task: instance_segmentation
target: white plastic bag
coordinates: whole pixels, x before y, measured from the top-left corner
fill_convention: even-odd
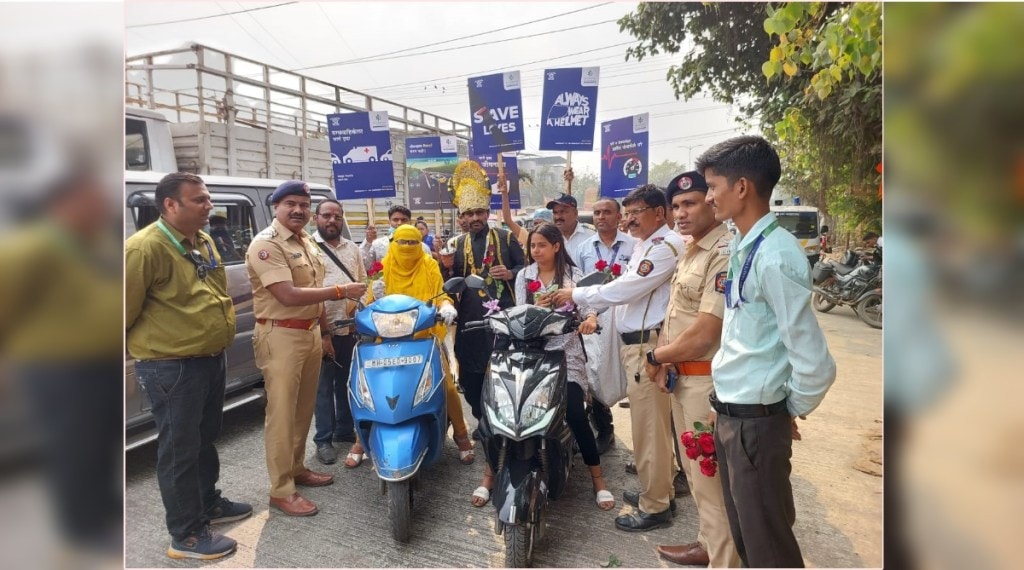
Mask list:
[[[613,307],[598,315],[598,322],[601,328],[601,332],[583,336],[587,359],[587,375],[593,395],[601,402],[610,407],[626,397],[627,384],[620,356],[621,342],[614,319],[615,308]]]

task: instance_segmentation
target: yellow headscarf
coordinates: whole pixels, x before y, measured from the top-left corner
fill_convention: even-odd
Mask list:
[[[406,224],[398,227],[395,231],[387,253],[382,261],[386,294],[405,294],[425,302],[442,292],[443,280],[437,261],[424,251],[421,243],[422,235],[416,227]],[[442,341],[446,333],[446,327],[440,323],[430,331]],[[443,295],[431,301],[438,307],[448,297]],[[416,241],[414,245],[398,244],[399,240]]]

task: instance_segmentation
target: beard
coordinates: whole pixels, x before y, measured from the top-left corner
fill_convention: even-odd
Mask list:
[[[340,227],[324,226],[318,226],[318,231],[323,238],[328,241],[333,241],[339,238],[341,234]]]

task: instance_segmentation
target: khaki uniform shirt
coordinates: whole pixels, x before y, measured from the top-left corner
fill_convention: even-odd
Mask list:
[[[155,222],[131,236],[125,243],[125,302],[127,351],[132,357],[140,360],[202,356],[219,353],[230,345],[236,332],[234,306],[228,293],[226,271],[211,236],[199,231],[197,243],[193,244],[182,234],[165,222],[166,228],[186,250],[196,249],[209,265],[211,251],[218,267],[209,269],[205,280],[199,280],[194,264],[180,252]]]
[[[358,282],[364,282],[367,277],[366,270],[363,264],[363,257],[359,247],[353,242],[342,237],[337,247],[331,246],[317,233],[312,237],[316,242],[321,243],[333,253]],[[334,321],[351,317],[358,305],[355,301],[347,299],[339,300],[325,301],[325,308],[327,321],[332,327]],[[326,268],[323,286],[345,285],[353,282],[331,258],[324,254],[324,263]],[[348,334],[352,327],[346,327],[332,332],[337,335]]]
[[[701,312],[708,313],[722,319],[725,307],[724,282],[727,274],[729,255],[729,244],[733,236],[724,224],[719,224],[699,241],[689,243],[685,252],[679,259],[676,271],[671,282],[671,290],[667,314],[664,322],[663,333],[668,340],[673,340],[695,322]],[[711,361],[718,349],[720,344],[716,342],[700,360]]]
[[[253,292],[254,310],[256,319],[316,319],[321,311],[321,303],[291,307],[283,305],[267,290],[267,286],[290,280],[297,288],[323,287],[325,275],[324,255],[314,243],[312,237],[302,229],[301,234],[295,234],[274,219],[272,224],[256,235],[248,248],[245,261]]]

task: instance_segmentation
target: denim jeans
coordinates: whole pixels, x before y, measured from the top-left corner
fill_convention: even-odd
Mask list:
[[[165,512],[168,531],[175,540],[182,540],[208,524],[207,510],[216,505],[221,493],[216,487],[219,476],[219,459],[214,443],[221,430],[225,387],[225,357],[222,353],[218,356],[135,362],[136,378],[150,400],[158,431],[157,476]]]
[[[336,442],[355,443],[354,424],[347,393],[352,356],[357,337],[353,335],[340,336],[332,335],[336,364],[328,358],[323,359],[320,373],[316,397],[314,442],[318,445]]]

